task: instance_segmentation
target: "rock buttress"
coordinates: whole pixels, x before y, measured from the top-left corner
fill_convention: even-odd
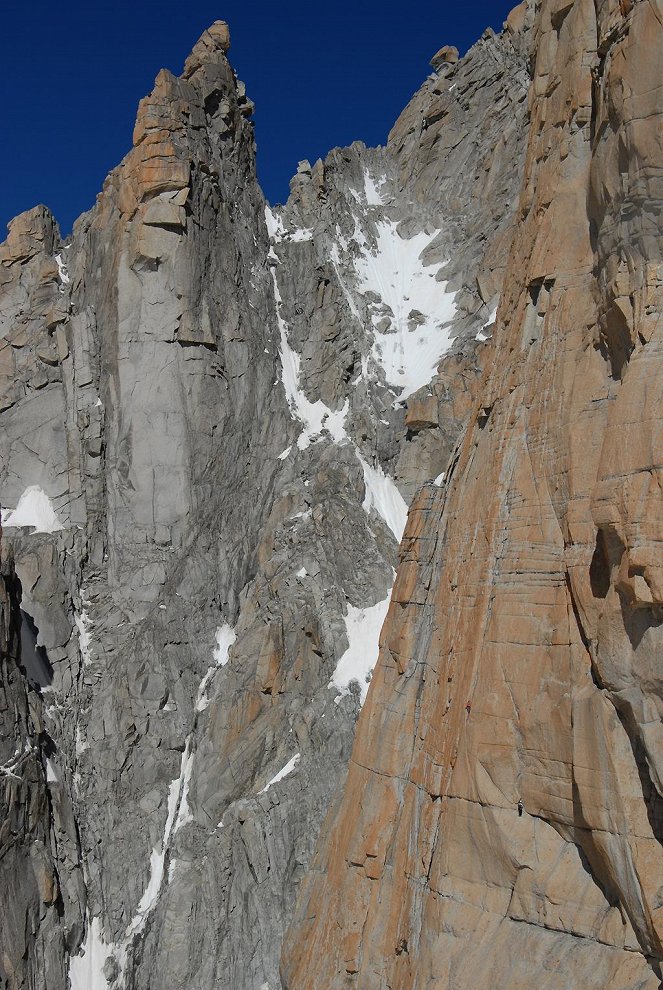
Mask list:
[[[661,4],[548,0],[537,10],[535,68],[530,94],[529,143],[517,225],[498,314],[494,363],[485,376],[470,425],[449,467],[444,491],[423,490],[411,509],[377,670],[360,719],[343,800],[331,816],[303,889],[282,957],[282,978],[287,989],[482,987],[659,987],[662,954],[661,695],[661,505],[660,358],[663,331],[661,285]]]

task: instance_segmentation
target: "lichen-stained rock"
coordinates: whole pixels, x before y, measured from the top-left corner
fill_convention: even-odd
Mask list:
[[[287,990],[312,986],[377,988],[505,986],[655,988],[661,980],[661,696],[656,657],[660,654],[660,458],[658,444],[661,229],[661,5],[549,1],[537,8],[528,147],[518,218],[499,307],[491,363],[479,388],[469,427],[450,465],[444,487],[413,505],[403,543],[404,555],[382,637],[380,660],[360,719],[344,795],[330,820],[302,889],[281,964]]]

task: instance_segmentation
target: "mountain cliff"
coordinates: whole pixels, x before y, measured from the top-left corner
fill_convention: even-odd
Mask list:
[[[132,148],[65,241],[45,206],[16,217],[0,250],[0,483],[3,577],[0,599],[0,876],[0,986],[19,990],[410,988],[507,986],[653,988],[661,982],[661,690],[656,664],[663,595],[659,573],[658,337],[661,331],[662,22],[660,0],[546,0],[516,6],[499,36],[488,30],[462,60],[447,45],[381,148],[334,149],[323,162],[300,162],[285,206],[268,206],[256,181],[253,105],[228,62],[229,29],[218,21],[199,39],[179,78],[163,70],[139,107]]]

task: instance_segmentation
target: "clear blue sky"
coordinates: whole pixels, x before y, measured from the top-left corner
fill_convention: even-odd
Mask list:
[[[298,159],[323,157],[332,147],[360,139],[371,145],[383,143],[395,118],[429,72],[428,60],[442,44],[451,43],[465,52],[488,25],[498,30],[515,1],[414,0],[411,4],[389,0],[215,0],[32,0],[3,0],[0,46],[3,86],[0,167],[0,240],[4,239],[6,222],[18,213],[42,202],[51,208],[66,234],[77,216],[92,205],[107,173],[118,163],[130,147],[137,102],[152,89],[155,74],[164,66],[179,75],[185,58],[204,28],[216,19],[228,20],[231,31],[231,61],[255,103],[259,178],[269,201],[283,202]]]

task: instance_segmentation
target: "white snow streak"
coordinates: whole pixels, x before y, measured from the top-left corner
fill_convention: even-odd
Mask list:
[[[62,530],[63,527],[56,514],[49,497],[40,487],[35,485],[25,489],[15,509],[3,512],[2,517],[2,526],[7,527],[33,527],[33,533],[51,533]]]
[[[278,459],[283,461],[284,460],[288,457],[292,449],[292,446],[288,446],[279,456],[278,454]]]
[[[370,677],[378,658],[380,632],[387,614],[391,597],[391,589],[386,598],[372,606],[365,608],[357,608],[349,604],[345,622],[349,646],[338,662],[329,687],[336,687],[340,693],[337,700],[350,693],[350,684],[355,681],[360,685],[360,704],[363,705],[366,699]]]
[[[194,820],[188,802],[188,796],[193,766],[194,754],[191,745],[191,737],[189,737],[186,744],[185,751],[182,761],[182,765],[180,777],[181,782],[181,794],[177,817],[174,827],[174,832],[176,832],[184,825]]]
[[[264,793],[268,791],[271,786],[277,783],[292,772],[296,768],[302,756],[297,752],[291,759],[262,789],[259,793]]]
[[[19,767],[26,753],[30,751],[29,744],[26,744],[26,748],[25,751],[21,752],[20,748],[15,750],[13,757],[8,761],[4,765],[0,766],[0,774],[10,777],[17,780],[22,780],[22,777],[17,774],[16,771]]]
[[[143,930],[149,916],[158,900],[163,880],[165,857],[174,828],[184,780],[186,772],[186,766],[189,753],[189,739],[182,756],[180,774],[169,786],[167,818],[161,843],[153,848],[150,857],[150,879],[137,908],[136,912],[127,930],[127,940]]]

